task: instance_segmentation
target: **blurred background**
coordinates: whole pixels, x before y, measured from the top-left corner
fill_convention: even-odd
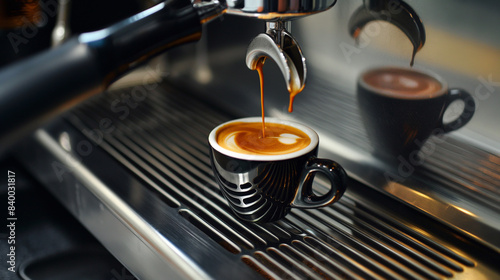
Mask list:
[[[287,262],[277,257],[274,261],[291,270],[304,278],[315,273],[296,268],[312,259],[333,261],[346,255],[344,272],[352,269],[359,278],[369,278],[388,265],[402,278],[409,275],[437,279],[499,275],[492,260],[498,259],[500,222],[500,131],[498,123],[500,119],[500,0],[467,1],[463,0],[406,0],[421,18],[426,32],[426,45],[416,54],[414,67],[440,76],[453,88],[462,88],[472,95],[476,104],[475,116],[465,127],[445,135],[444,141],[436,141],[435,152],[401,181],[387,181],[387,174],[401,174],[401,168],[373,157],[373,148],[365,132],[356,100],[356,84],[360,73],[372,67],[385,66],[409,67],[413,46],[401,30],[388,22],[374,21],[366,25],[356,42],[348,32],[348,23],[354,11],[365,3],[361,0],[339,0],[331,10],[294,20],[289,31],[299,44],[306,59],[307,77],[305,89],[296,97],[292,114],[287,111],[289,96],[283,76],[275,63],[270,60],[264,64],[265,115],[299,121],[310,126],[320,134],[320,156],[334,159],[344,166],[352,179],[352,187],[336,208],[314,211],[294,211],[285,221],[271,225],[249,225],[234,221],[211,177],[205,137],[214,125],[226,119],[261,115],[258,73],[248,69],[245,60],[248,45],[255,36],[266,31],[265,21],[227,14],[203,26],[201,41],[174,48],[132,71],[114,83],[107,92],[92,98],[21,141],[0,162],[1,170],[15,169],[18,173],[19,225],[19,260],[45,260],[45,256],[62,256],[84,246],[94,250],[76,266],[83,270],[94,265],[91,258],[104,261],[99,277],[110,280],[118,272],[128,275],[148,275],[150,260],[137,262],[142,256],[137,248],[150,249],[154,261],[165,261],[156,250],[163,247],[145,243],[130,221],[143,221],[147,229],[163,238],[160,245],[173,244],[179,248],[179,260],[187,259],[214,277],[230,273],[212,263],[216,256],[235,264],[230,267],[253,276],[267,270],[261,267],[249,269],[245,257],[280,251],[283,256],[300,240],[320,240],[332,246],[303,258],[290,254],[300,260]],[[157,4],[159,0],[44,0],[0,1],[0,70],[55,46],[53,37],[58,27],[63,27],[68,37],[103,28]],[[111,119],[119,129],[105,136],[88,157],[78,156],[76,145],[91,138],[82,131],[95,129],[105,117]],[[154,81],[146,99],[123,120],[113,111],[112,102],[121,101],[134,87],[147,88]],[[90,173],[68,172],[63,183],[54,176],[50,164],[65,157],[83,159],[82,164]],[[129,219],[96,197],[89,178],[102,180],[97,185],[125,202],[127,213],[138,214]],[[406,259],[408,255],[393,257],[393,252],[402,247],[416,248],[412,262],[391,266],[394,259]],[[446,113],[446,120],[453,120],[465,106],[457,101]],[[4,263],[7,233],[1,230],[0,252]],[[423,251],[438,252],[421,264],[416,264]],[[371,262],[373,248],[389,259]],[[396,225],[388,243],[381,239],[392,225]],[[151,140],[169,143],[152,152]],[[21,279],[21,274],[0,274],[2,279]],[[106,218],[129,230],[122,235]],[[392,278],[393,272],[381,271],[380,279]],[[339,256],[331,254],[331,249],[345,248]],[[2,184],[0,200],[6,201],[7,194]],[[180,151],[188,157],[168,158]],[[398,247],[400,240],[418,240]],[[173,267],[166,265],[158,269],[159,274]],[[151,157],[165,159],[152,164]],[[51,261],[55,269],[64,263]],[[236,253],[226,251],[234,244]],[[254,244],[245,244],[247,236]],[[422,243],[431,249],[422,251]],[[440,264],[429,264],[437,258]],[[444,272],[438,268],[444,263]]]

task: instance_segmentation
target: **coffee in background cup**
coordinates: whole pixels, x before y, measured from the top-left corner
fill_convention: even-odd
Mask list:
[[[362,75],[362,82],[365,86],[370,88],[378,94],[397,99],[428,99],[443,94],[443,86],[440,81],[433,77],[423,73],[408,69],[394,68],[384,68],[380,69],[369,71]]]
[[[210,151],[212,168],[217,182],[232,211],[241,219],[253,222],[269,222],[283,218],[293,208],[316,208],[326,206],[338,200],[346,190],[347,176],[342,167],[337,163],[331,160],[317,158],[319,139],[317,134],[310,128],[299,123],[271,118],[265,118],[265,131],[266,137],[262,137],[262,118],[255,117],[235,120],[220,125],[212,130],[209,136]],[[327,193],[322,195],[316,195],[312,189],[314,177],[317,172],[321,172],[330,182],[331,187]]]
[[[462,89],[449,89],[446,83],[439,77],[414,69],[394,67],[382,67],[369,70],[361,74],[357,87],[357,96],[360,113],[370,141],[374,149],[374,154],[379,157],[390,160],[396,160],[400,157],[407,159],[411,157],[418,157],[417,153],[428,138],[433,134],[438,135],[459,129],[472,119],[475,109],[475,104],[471,95]],[[465,105],[459,117],[448,123],[444,123],[443,119],[444,113],[452,102],[462,100]]]

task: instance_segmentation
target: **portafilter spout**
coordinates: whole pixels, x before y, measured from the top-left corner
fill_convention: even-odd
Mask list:
[[[348,25],[350,34],[356,39],[358,39],[364,26],[372,21],[381,20],[391,23],[404,32],[411,42],[413,46],[413,50],[410,65],[413,65],[416,53],[423,47],[426,39],[425,30],[422,22],[416,12],[406,3],[400,0],[364,0],[364,5],[356,10],[351,17]]]
[[[258,63],[263,58],[267,57],[276,62],[280,69],[286,82],[291,99],[290,104],[294,103],[292,98],[304,88],[306,77],[306,68],[305,59],[297,42],[290,33],[290,21],[302,17],[325,11],[334,6],[337,0],[305,0],[301,1],[291,0],[263,0],[258,2],[251,0],[229,0],[227,13],[256,18],[266,20],[266,33],[259,34],[252,41],[248,47],[246,57],[246,64],[251,70],[255,70]],[[289,111],[293,108],[290,106]]]
[[[304,88],[307,70],[306,69],[305,59],[298,44],[285,27],[290,25],[290,22],[277,21],[275,22],[266,22],[267,29],[265,33],[260,34],[254,38],[248,47],[246,57],[246,63],[249,69],[255,70],[260,59],[267,57],[275,61],[281,71],[286,82],[288,91],[292,94],[296,94]]]

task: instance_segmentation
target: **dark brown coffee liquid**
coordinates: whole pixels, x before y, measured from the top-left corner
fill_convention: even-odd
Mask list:
[[[293,110],[293,106],[294,100],[297,94],[301,92],[303,90],[303,86],[302,88],[292,88],[289,93],[290,93],[290,95],[288,111],[289,112],[291,113]]]
[[[262,125],[262,133],[263,137],[266,137],[265,126],[265,120],[264,99],[264,89],[263,70],[263,66],[265,62],[266,58],[267,57],[262,57],[257,61],[255,70],[258,72],[259,76],[260,87],[261,95],[261,103]],[[288,111],[290,114],[293,110],[293,103],[296,96],[296,95],[302,91],[304,87],[302,85],[302,88],[291,88],[289,92],[290,95]]]
[[[275,155],[286,154],[301,150],[308,146],[311,141],[310,137],[302,131],[294,127],[283,124],[267,123],[265,128],[266,132],[266,137],[262,137],[261,122],[235,122],[222,127],[217,131],[216,140],[219,145],[225,149],[244,154],[261,155]]]
[[[373,88],[379,93],[398,98],[410,98],[412,99],[427,98],[433,97],[441,91],[442,87],[441,83],[436,79],[423,73],[406,69],[392,68],[383,68],[367,72],[362,78],[364,82]]]
[[[260,87],[261,95],[261,105],[262,125],[262,137],[266,137],[265,128],[265,121],[264,94],[264,87],[263,74],[263,70],[262,68],[266,59],[265,57],[259,59],[256,65],[256,71],[258,72],[259,76]]]

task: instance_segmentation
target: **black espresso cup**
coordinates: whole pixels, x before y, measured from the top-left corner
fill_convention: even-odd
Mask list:
[[[431,135],[439,136],[462,127],[470,121],[475,111],[475,103],[471,95],[462,89],[449,89],[446,83],[439,77],[409,68],[385,67],[372,69],[361,74],[357,86],[357,98],[362,119],[376,156],[390,161],[414,159],[421,160],[418,152]],[[459,99],[464,103],[464,107],[457,118],[447,123],[443,122],[443,117],[450,104]]]
[[[346,189],[347,174],[339,164],[331,160],[317,158],[319,136],[311,129],[299,123],[271,118],[266,118],[266,135],[270,127],[282,125],[290,127],[298,132],[267,135],[268,139],[276,138],[285,147],[305,139],[309,137],[310,141],[293,150],[281,151],[271,151],[267,155],[251,144],[258,141],[247,141],[249,148],[230,147],[238,142],[239,136],[249,132],[239,128],[246,125],[261,126],[263,120],[259,117],[234,120],[220,125],[212,130],[209,136],[211,163],[215,178],[230,207],[236,216],[244,220],[254,222],[268,222],[277,220],[282,218],[290,212],[291,208],[316,208],[326,206],[340,199]],[[332,185],[326,194],[318,195],[313,190],[313,180],[317,172],[323,173]],[[233,130],[226,140],[221,139],[229,126]],[[226,142],[230,142],[229,147]]]

